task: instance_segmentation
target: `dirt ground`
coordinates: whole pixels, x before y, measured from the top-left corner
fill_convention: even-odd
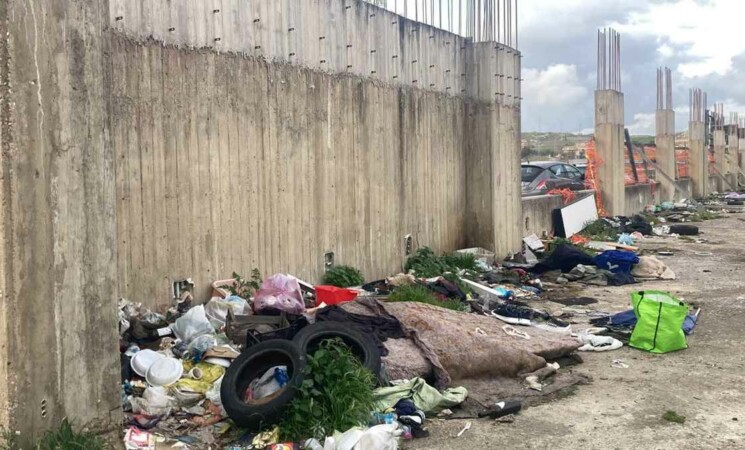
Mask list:
[[[431,437],[406,443],[405,449],[491,449],[495,448],[608,449],[721,449],[745,448],[745,254],[745,214],[734,215],[700,224],[705,243],[695,243],[675,238],[649,238],[642,243],[642,250],[663,249],[673,251],[675,256],[658,256],[677,273],[677,281],[653,282],[620,287],[596,287],[583,289],[581,295],[598,299],[598,304],[579,307],[568,307],[540,300],[535,305],[556,312],[571,309],[616,312],[630,308],[630,292],[647,289],[665,290],[703,309],[694,334],[688,338],[688,350],[662,355],[653,355],[626,347],[616,351],[601,353],[582,353],[584,364],[565,369],[584,372],[592,376],[593,383],[575,388],[574,394],[522,411],[511,424],[491,420],[427,420]],[[683,425],[666,421],[661,417],[669,409],[687,418]],[[611,368],[611,361],[619,358],[629,365],[628,369]],[[473,426],[458,439],[454,436],[470,421]]]

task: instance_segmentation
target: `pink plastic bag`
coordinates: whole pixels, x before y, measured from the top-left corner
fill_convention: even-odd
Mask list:
[[[275,309],[292,314],[300,314],[304,312],[305,306],[299,284],[297,280],[282,274],[276,274],[263,281],[261,287],[255,296],[254,301],[254,310],[257,312],[267,309]]]

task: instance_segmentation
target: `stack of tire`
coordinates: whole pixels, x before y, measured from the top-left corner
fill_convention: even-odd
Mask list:
[[[221,398],[223,406],[229,417],[239,426],[255,432],[278,422],[294,398],[304,379],[304,372],[308,354],[313,354],[322,342],[329,339],[340,338],[360,360],[365,367],[378,377],[381,369],[381,357],[379,349],[374,342],[346,323],[327,321],[308,325],[295,335],[292,341],[279,339],[262,342],[247,349],[230,365],[226,372],[221,385]],[[244,395],[252,380],[261,377],[267,370],[277,366],[286,366],[289,377],[287,384],[274,394],[264,398],[248,402],[244,401]]]

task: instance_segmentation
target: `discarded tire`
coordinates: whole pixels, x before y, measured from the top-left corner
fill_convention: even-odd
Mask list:
[[[314,323],[305,327],[295,336],[293,340],[297,345],[299,349],[307,354],[312,354],[324,340],[339,338],[349,347],[354,355],[361,361],[362,365],[373,373],[376,377],[379,377],[381,368],[381,355],[375,341],[366,337],[347,323],[328,321]]]
[[[670,234],[676,234],[684,236],[691,236],[699,234],[699,229],[697,226],[689,225],[670,225]]]
[[[303,371],[306,365],[306,355],[294,342],[286,340],[271,340],[254,345],[241,354],[230,366],[226,372],[221,385],[221,399],[225,410],[230,418],[239,426],[254,431],[259,431],[263,426],[277,423],[280,419],[295,396],[304,378]],[[249,402],[244,401],[245,392],[253,380],[260,377],[268,370],[276,366],[287,366],[289,380],[285,386],[275,393],[267,397]]]

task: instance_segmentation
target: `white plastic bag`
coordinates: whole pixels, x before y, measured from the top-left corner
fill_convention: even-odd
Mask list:
[[[374,426],[365,431],[354,448],[354,450],[398,450],[399,437],[402,433],[397,422],[392,424],[384,424]]]
[[[192,341],[196,337],[206,334],[212,334],[215,330],[205,315],[205,310],[203,305],[199,305],[194,307],[181,317],[175,321],[171,328],[176,337],[187,343]]]
[[[254,300],[254,308],[257,312],[266,309],[276,309],[291,314],[301,314],[305,311],[305,306],[298,280],[283,274],[276,274],[263,281],[260,289],[257,293]]]
[[[231,309],[234,315],[243,315],[245,311],[249,306],[247,302],[243,298],[236,296],[230,296],[226,298],[214,297],[204,306],[207,318],[215,329],[219,329],[225,325],[228,312]]]
[[[132,397],[130,400],[134,414],[143,414],[153,416],[170,415],[172,408],[177,406],[177,401],[173,397],[169,396],[167,389],[163,387],[151,387],[146,388],[142,397]]]

